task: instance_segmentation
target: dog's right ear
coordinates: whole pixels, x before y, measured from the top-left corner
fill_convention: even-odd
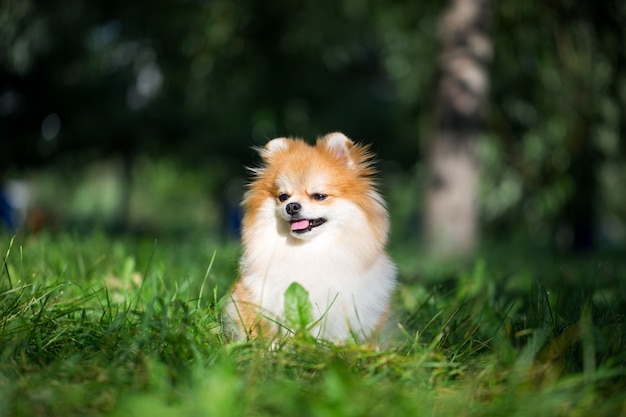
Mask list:
[[[288,149],[289,139],[283,137],[279,137],[271,140],[262,148],[258,148],[259,153],[262,158],[266,160],[276,153]]]
[[[277,138],[271,140],[265,144],[265,146],[261,148],[255,148],[259,153],[263,159],[267,162],[268,159],[272,157],[275,153],[286,150],[289,145],[289,139],[285,138]]]
[[[265,150],[272,154],[278,151],[285,150],[287,149],[288,145],[288,139],[283,137],[279,137],[281,138],[276,138],[269,141],[265,146]]]

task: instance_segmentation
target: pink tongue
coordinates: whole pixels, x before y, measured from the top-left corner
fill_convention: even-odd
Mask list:
[[[291,230],[294,231],[303,230],[309,227],[309,221],[305,219],[301,220],[295,221],[291,223]]]

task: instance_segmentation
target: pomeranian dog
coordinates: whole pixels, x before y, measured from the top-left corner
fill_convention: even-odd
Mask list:
[[[384,200],[376,189],[371,154],[366,146],[356,144],[341,133],[332,133],[318,139],[315,146],[308,145],[302,139],[278,138],[272,140],[259,150],[263,165],[253,171],[255,176],[244,197],[242,231],[243,255],[240,262],[240,275],[225,309],[225,330],[227,337],[240,340],[262,336],[274,337],[284,331],[284,293],[295,281],[308,291],[314,318],[311,335],[335,342],[352,340],[359,342],[372,341],[385,322],[390,310],[390,299],[395,286],[396,267],[385,251],[389,227],[389,218]]]

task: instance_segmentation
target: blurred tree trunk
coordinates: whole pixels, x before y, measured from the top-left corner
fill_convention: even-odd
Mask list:
[[[430,177],[426,194],[425,217],[426,240],[430,250],[442,257],[461,256],[471,252],[477,242],[477,211],[476,196],[478,184],[478,166],[475,153],[476,144],[482,121],[481,110],[488,91],[488,76],[487,69],[492,53],[492,45],[487,33],[491,3],[487,0],[450,0],[440,24],[440,34],[441,50],[439,59],[438,92],[436,101],[434,130],[428,150]]]

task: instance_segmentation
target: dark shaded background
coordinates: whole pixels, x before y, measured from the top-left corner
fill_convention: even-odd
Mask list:
[[[236,235],[237,203],[246,173],[242,166],[256,163],[251,147],[276,136],[295,135],[311,139],[330,131],[342,131],[355,140],[370,143],[381,159],[385,192],[391,204],[396,240],[418,238],[424,176],[424,150],[430,136],[438,51],[438,23],[445,4],[440,2],[343,0],[334,2],[242,1],[63,1],[5,0],[0,3],[0,177],[13,213],[5,216],[4,228],[60,228],[95,224],[111,228],[156,231],[193,227]],[[624,30],[626,26],[626,5],[619,1],[589,2],[561,0],[520,2],[505,0],[493,3],[491,34],[495,53],[490,67],[491,85],[479,147],[481,174],[481,219],[484,235],[521,238],[566,249],[583,249],[601,245],[622,245],[626,240],[626,173],[624,135],[626,97]]]

